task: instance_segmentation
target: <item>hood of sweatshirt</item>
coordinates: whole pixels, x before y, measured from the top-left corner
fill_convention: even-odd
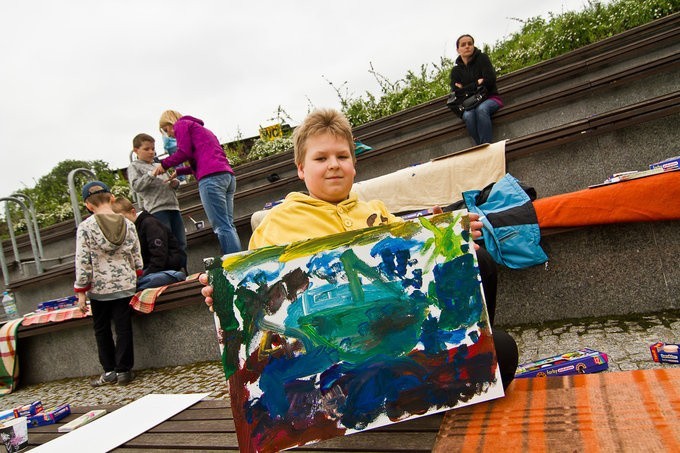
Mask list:
[[[95,214],[94,217],[105,238],[110,244],[109,246],[110,250],[118,248],[125,240],[127,232],[127,227],[124,216],[117,214]],[[101,244],[106,248],[108,244]]]
[[[306,204],[314,207],[319,208],[333,212],[336,212],[339,206],[343,207],[348,211],[352,210],[358,202],[358,197],[356,193],[352,192],[348,195],[348,198],[336,204],[331,203],[311,197],[307,192],[291,192],[285,197],[286,201],[293,201]]]
[[[180,117],[179,120],[184,120],[194,122],[199,124],[202,126],[204,126],[204,122],[200,119],[187,115]]]

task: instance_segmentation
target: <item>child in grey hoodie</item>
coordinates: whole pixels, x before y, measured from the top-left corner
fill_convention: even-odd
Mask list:
[[[133,138],[133,150],[137,156],[137,160],[132,161],[128,168],[128,177],[131,187],[143,200],[140,207],[150,213],[168,228],[179,242],[181,250],[186,252],[186,235],[177,197],[175,191],[179,184],[177,178],[164,175],[157,177],[152,175],[154,169],[161,164],[154,162],[155,154],[155,140],[149,134],[141,133]],[[186,265],[185,261],[182,266]]]
[[[91,181],[83,187],[82,194],[85,205],[94,214],[83,221],[77,228],[76,254],[75,258],[76,278],[74,286],[80,309],[87,312],[86,296],[89,296],[100,363],[105,372],[90,383],[94,386],[113,384],[125,385],[133,379],[132,369],[134,360],[130,300],[136,291],[137,277],[141,275],[143,266],[139,241],[134,224],[122,216],[113,212],[111,205],[113,197],[107,185],[99,181]],[[111,320],[115,321],[116,339],[114,344],[111,328]]]

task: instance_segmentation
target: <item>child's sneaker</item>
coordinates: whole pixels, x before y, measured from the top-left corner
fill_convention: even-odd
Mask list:
[[[114,370],[113,371],[107,372],[101,374],[98,378],[90,381],[91,386],[96,387],[107,385],[115,384],[117,381],[117,374]]]
[[[126,385],[133,380],[135,376],[134,375],[133,371],[129,371],[117,373],[117,384],[120,385]]]

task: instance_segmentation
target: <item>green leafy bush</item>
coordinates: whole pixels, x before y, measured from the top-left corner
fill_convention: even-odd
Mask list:
[[[582,11],[564,13],[557,15],[550,13],[547,20],[537,16],[522,22],[521,30],[498,42],[492,47],[484,46],[483,51],[488,54],[499,76],[527,67],[612,36],[638,26],[680,11],[680,0],[615,0],[607,4],[594,0],[589,0]],[[422,65],[419,72],[408,71],[403,79],[392,83],[376,72],[371,65],[369,72],[375,76],[380,88],[380,97],[368,92],[358,97],[351,96],[345,82],[340,88],[334,86],[344,112],[353,126],[358,126],[437,98],[449,92],[449,74],[454,61],[442,57],[439,64]]]
[[[36,216],[39,227],[45,227],[74,217],[68,190],[68,173],[78,168],[84,168],[93,171],[97,178],[110,186],[113,195],[130,197],[129,186],[120,174],[110,169],[107,163],[101,160],[92,161],[66,160],[61,162],[46,175],[40,178],[34,188],[26,188],[16,191],[30,197],[34,204],[36,211]],[[27,232],[23,210],[17,205],[10,202],[9,207],[14,231],[18,234]],[[75,188],[82,187],[89,178],[79,172],[75,177]],[[7,225],[4,221],[0,233],[3,237],[8,237]],[[77,195],[82,215],[86,215],[86,211],[80,200],[80,191]]]
[[[291,137],[282,137],[269,141],[265,141],[260,139],[256,140],[248,154],[248,160],[258,160],[268,156],[289,151],[293,148],[293,142]]]

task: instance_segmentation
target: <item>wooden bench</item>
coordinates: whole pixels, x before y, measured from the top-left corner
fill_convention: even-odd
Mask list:
[[[209,452],[239,449],[229,400],[203,400],[128,442],[114,451],[147,450],[176,450]],[[396,452],[400,451],[417,452],[430,452],[433,445],[444,414],[440,413],[373,430],[344,437],[331,439],[296,449],[296,451]],[[59,426],[93,409],[105,409],[110,413],[121,406],[96,406],[73,407],[72,414],[56,424],[29,429],[29,447],[36,447],[64,434],[56,432]]]
[[[617,448],[628,451],[640,441],[654,451],[677,451],[680,441],[680,409],[677,390],[674,385],[680,377],[680,370],[668,367],[654,369],[546,378],[516,379],[508,389],[505,397],[364,432],[328,440],[294,449],[303,452],[333,451],[356,452],[400,452],[460,451],[503,450],[514,446],[517,451],[526,450],[570,451],[574,449]],[[213,452],[239,449],[229,400],[203,400],[124,444],[115,451],[172,450]],[[92,409],[105,409],[110,412],[122,406],[102,406],[72,407],[72,414],[56,424],[29,429],[29,446],[34,447],[45,443],[63,434],[56,432],[59,426]]]

